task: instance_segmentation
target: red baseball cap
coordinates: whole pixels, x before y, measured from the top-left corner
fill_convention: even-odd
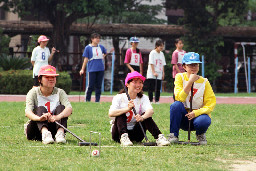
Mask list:
[[[58,76],[60,75],[56,73],[56,68],[50,65],[45,65],[47,66],[42,66],[39,71],[38,77],[42,75],[51,76]]]
[[[38,42],[39,43],[42,41],[49,41],[49,40],[45,35],[41,35],[40,37],[39,35]]]
[[[144,82],[146,78],[136,71],[133,72],[129,73],[128,73],[126,78],[125,81],[125,86],[128,82],[128,81],[134,78],[139,78],[140,79]]]

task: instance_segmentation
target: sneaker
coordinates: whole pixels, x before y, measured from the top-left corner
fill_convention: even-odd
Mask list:
[[[207,142],[205,133],[204,133],[200,135],[196,135],[197,140],[198,140],[200,145],[207,145]]]
[[[156,102],[154,103],[156,104],[160,104],[160,102],[158,101]]]
[[[55,139],[56,143],[66,143],[65,134],[64,132],[60,131],[58,131],[55,136]]]
[[[130,140],[128,136],[128,133],[125,133],[121,135],[121,140],[120,138],[121,146],[132,146],[133,144]]]
[[[178,137],[174,136],[174,133],[170,133],[168,140],[170,143],[178,143],[179,140]]]
[[[42,143],[45,144],[49,144],[54,143],[54,141],[52,137],[52,135],[50,131],[44,131],[42,134]]]
[[[110,120],[110,124],[111,126],[110,131],[112,134],[112,129],[114,125],[114,120]]]
[[[164,136],[164,134],[159,134],[158,137],[157,141],[156,139],[157,146],[165,146],[170,145],[170,143]]]
[[[27,138],[27,127],[30,121],[28,120],[24,125],[24,134]]]

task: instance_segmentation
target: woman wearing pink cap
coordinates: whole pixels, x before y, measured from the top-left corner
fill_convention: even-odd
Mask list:
[[[52,51],[50,54],[49,48],[45,46],[47,46],[49,40],[46,36],[42,35],[38,37],[38,43],[39,45],[33,49],[32,53],[31,62],[33,66],[33,70],[34,86],[39,86],[38,78],[38,74],[39,70],[42,66],[44,66],[48,65],[48,61],[49,63],[52,59],[54,54],[55,54],[56,50],[53,46]]]
[[[26,97],[26,103],[25,116],[31,120],[26,124],[24,125],[25,131],[26,136],[28,140],[37,140],[41,141],[45,144],[49,144],[54,142],[53,136],[55,138],[56,143],[66,143],[64,129],[55,124],[55,120],[67,128],[67,121],[72,112],[72,107],[70,103],[64,90],[59,88],[55,87],[56,81],[56,76],[60,75],[56,73],[56,68],[50,65],[46,65],[41,67],[39,71],[38,78],[40,85],[39,87],[35,87],[31,89],[28,93]]]
[[[128,89],[128,93],[131,99],[129,102],[128,99],[124,90],[124,89],[120,91],[120,94],[116,95],[113,99],[109,111],[109,117],[113,117],[111,118],[114,119],[114,123],[112,127],[112,139],[115,141],[120,142],[122,146],[130,146],[134,144],[131,141],[141,142],[144,138],[143,133],[138,123],[140,121],[145,131],[148,130],[153,136],[156,140],[157,146],[164,146],[170,144],[161,132],[154,121],[153,122],[152,116],[154,112],[150,102],[148,96],[144,95],[142,90],[145,79],[141,74],[136,71],[133,72],[128,74],[125,80],[125,84]],[[137,116],[133,112],[133,107],[137,112]]]

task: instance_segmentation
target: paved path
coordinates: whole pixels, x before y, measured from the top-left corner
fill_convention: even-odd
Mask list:
[[[217,101],[217,104],[256,104],[256,97],[216,97]],[[6,101],[7,102],[25,102],[26,96],[27,95],[0,95],[0,102]],[[173,103],[173,98],[169,96],[161,96],[160,101],[160,103]],[[79,102],[79,95],[68,95],[69,100],[72,102]],[[114,96],[101,96],[101,102],[111,102],[113,97]],[[84,100],[84,96],[80,96],[80,101],[83,102]],[[95,96],[92,96],[92,102],[96,101],[95,100]]]

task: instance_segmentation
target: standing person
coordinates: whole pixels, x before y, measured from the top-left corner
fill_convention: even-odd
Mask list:
[[[136,47],[138,47],[139,39],[136,37],[131,37],[130,39],[130,43],[132,46],[131,48],[127,49],[124,63],[125,63],[129,71],[128,70],[128,74],[130,72],[136,71],[143,75],[143,63],[142,56],[140,50]]]
[[[26,124],[24,125],[25,131],[26,136],[28,140],[35,140],[42,141],[42,143],[47,144],[53,143],[54,141],[53,137],[55,137],[56,143],[66,143],[64,129],[57,125],[55,122],[56,121],[63,125],[67,128],[67,121],[72,112],[72,107],[70,103],[64,90],[59,88],[55,87],[56,81],[56,76],[60,75],[56,73],[56,68],[50,65],[46,65],[41,67],[39,71],[38,78],[40,85],[39,87],[35,87],[30,90],[27,94],[26,99],[26,103],[25,116],[31,120]]]
[[[174,79],[177,73],[181,73],[185,72],[184,68],[182,66],[182,59],[184,55],[186,52],[182,49],[184,45],[182,40],[178,38],[176,40],[175,38],[175,43],[176,49],[173,53],[172,55],[172,59],[171,63],[173,66],[173,68],[172,75]],[[173,93],[173,98],[175,102],[175,96]]]
[[[112,127],[112,139],[115,141],[120,142],[122,146],[130,146],[134,144],[131,141],[141,142],[144,138],[144,135],[138,122],[142,122],[141,123],[145,131],[148,130],[153,136],[156,140],[157,146],[163,146],[171,144],[164,136],[161,132],[152,118],[154,112],[149,100],[147,96],[143,94],[142,90],[145,79],[141,74],[135,71],[127,74],[125,81],[125,85],[128,89],[128,93],[131,99],[129,102],[124,89],[120,91],[120,94],[116,95],[113,99],[109,111],[109,117],[115,117],[114,125]],[[138,114],[136,115],[132,112],[134,107]]]
[[[52,60],[54,55],[56,51],[57,50],[53,47],[51,51],[51,54],[49,49],[47,46],[49,40],[46,36],[42,35],[38,37],[38,43],[39,45],[33,49],[32,53],[31,62],[33,66],[33,71],[34,87],[39,86],[38,78],[38,74],[39,70],[42,66],[46,66]]]
[[[187,52],[182,49],[184,45],[182,40],[178,38],[179,39],[175,39],[175,43],[176,49],[172,54],[172,59],[171,63],[173,66],[173,70],[172,75],[174,79],[177,73],[181,73],[185,72],[184,68],[182,66],[182,59],[184,55]]]
[[[85,100],[88,102],[92,101],[91,100],[91,94],[95,87],[95,102],[100,102],[101,89],[104,76],[104,57],[106,56],[107,52],[104,46],[100,45],[99,44],[100,40],[100,36],[98,33],[94,33],[92,34],[91,35],[91,44],[87,45],[84,50],[84,52],[82,56],[84,57],[84,61],[82,67],[80,71],[80,75],[84,74],[87,63],[88,63],[88,69],[87,67],[89,77],[88,80],[88,86],[85,93],[86,97]]]
[[[201,145],[206,145],[207,143],[205,134],[207,130],[211,123],[211,114],[216,104],[216,98],[213,91],[209,81],[201,76],[197,75],[199,71],[199,67],[200,61],[198,53],[190,52],[185,54],[182,60],[183,67],[186,72],[177,74],[175,78],[175,96],[176,100],[170,107],[170,137],[168,140],[172,143],[178,142],[179,133],[179,129],[188,130],[188,120],[191,120],[191,130],[195,130],[197,139]],[[192,107],[193,111],[189,113],[191,91],[190,90],[193,83],[193,96]]]
[[[156,80],[154,79],[157,79],[157,90],[155,96],[155,103],[158,104],[160,99],[160,92],[161,82],[164,78],[165,76],[164,67],[166,64],[165,57],[162,51],[164,48],[164,44],[162,40],[157,40],[155,44],[155,49],[150,52],[149,57],[149,61],[147,73],[148,90],[148,94],[150,102],[153,102],[153,91],[155,91],[155,84]]]

